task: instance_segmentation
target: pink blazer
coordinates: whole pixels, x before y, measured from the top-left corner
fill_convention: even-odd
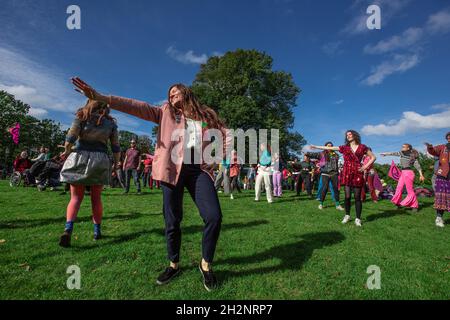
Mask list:
[[[169,104],[167,103],[160,107],[156,107],[142,101],[126,98],[114,96],[109,96],[109,104],[111,108],[140,118],[144,120],[151,121],[159,125],[156,148],[153,161],[152,174],[153,179],[161,181],[172,185],[176,185],[181,171],[182,161],[172,162],[172,150],[176,147],[175,151],[180,159],[182,160],[184,153],[183,147],[185,123],[184,116],[181,116],[181,120],[178,124],[170,113]],[[223,138],[223,156],[228,155],[233,137],[228,129],[224,128],[220,128]],[[202,161],[201,169],[207,173],[214,181],[213,171],[216,164],[207,164]],[[171,141],[173,132],[178,129],[180,130],[179,141]],[[212,142],[202,139],[202,152]],[[203,134],[207,128],[202,128]],[[204,134],[201,135],[204,139]]]

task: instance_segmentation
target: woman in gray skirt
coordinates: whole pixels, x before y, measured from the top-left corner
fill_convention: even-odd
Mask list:
[[[88,100],[85,106],[79,109],[76,114],[76,117],[66,137],[65,150],[62,155],[63,158],[67,158],[61,172],[61,181],[70,184],[71,198],[67,208],[67,218],[64,232],[60,239],[60,246],[65,247],[69,247],[74,224],[84,196],[86,186],[91,186],[90,192],[93,216],[94,230],[94,240],[101,239],[101,231],[100,229],[103,210],[101,199],[101,193],[104,185],[109,184],[111,173],[111,167],[110,160],[107,153],[107,147],[108,139],[110,142],[116,168],[120,167],[120,148],[118,140],[118,132],[115,120],[109,115],[110,111],[108,104],[92,100]],[[74,151],[71,149],[75,145]]]

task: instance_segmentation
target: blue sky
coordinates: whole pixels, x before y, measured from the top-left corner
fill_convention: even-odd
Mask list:
[[[70,124],[74,111],[84,101],[73,89],[68,79],[76,74],[104,93],[133,97],[156,104],[165,99],[168,86],[177,82],[191,83],[201,63],[211,56],[241,48],[265,51],[274,58],[274,69],[292,73],[296,84],[302,89],[295,112],[295,129],[304,135],[309,143],[321,144],[328,140],[341,144],[346,128],[362,132],[363,141],[377,152],[397,150],[406,141],[423,151],[422,142],[442,143],[444,133],[450,129],[450,5],[448,1],[392,0],[315,1],[311,0],[193,1],[72,1],[58,0],[24,1],[0,0],[0,89],[5,89],[31,105],[33,114],[38,117],[55,119],[65,126]],[[141,134],[149,134],[153,124],[116,113],[121,128]],[[368,30],[365,24],[367,17],[366,10],[369,4],[377,4],[381,7],[382,30]],[[81,30],[67,30],[67,6],[75,4],[81,8]]]

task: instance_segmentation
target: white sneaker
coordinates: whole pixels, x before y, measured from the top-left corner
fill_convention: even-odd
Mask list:
[[[351,218],[350,215],[345,215],[343,221],[342,219],[342,224],[345,224],[349,222]]]
[[[443,228],[444,226],[444,222],[442,218],[438,217],[437,216],[435,223],[437,227],[439,227]]]
[[[323,210],[323,206],[321,203],[318,207],[319,210]]]
[[[345,209],[340,205],[338,206],[336,206],[336,210],[340,211],[344,211]]]
[[[355,225],[359,227],[363,226],[362,225],[361,220],[357,218],[355,220]]]
[[[259,199],[255,198],[254,201],[259,202]]]
[[[230,200],[231,198],[233,201],[234,198],[232,193],[230,196]]]

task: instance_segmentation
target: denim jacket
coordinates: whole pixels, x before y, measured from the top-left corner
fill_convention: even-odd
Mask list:
[[[101,123],[97,127],[97,122],[99,115],[94,113],[91,118],[91,119],[84,122],[77,118],[75,118],[70,129],[67,134],[66,141],[75,145],[75,149],[79,151],[107,152],[107,147],[108,139],[111,143],[111,148],[113,153],[120,152],[120,148],[118,136],[118,128],[115,122],[106,118],[102,119]]]

